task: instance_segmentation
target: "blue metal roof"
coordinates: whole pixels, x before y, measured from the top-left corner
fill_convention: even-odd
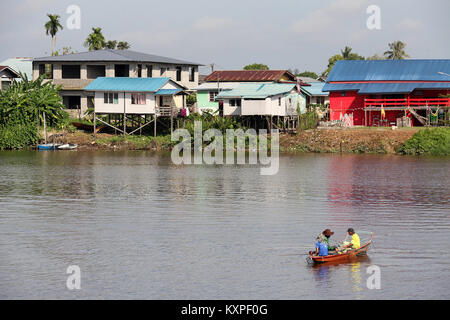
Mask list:
[[[450,89],[450,81],[448,82],[408,83],[334,83],[332,84],[328,83],[323,87],[323,91],[328,91],[332,92],[339,91],[358,91],[359,94],[368,94],[409,93],[417,89]]]
[[[279,83],[242,83],[234,89],[220,92],[217,98],[223,98],[232,97],[262,99],[273,96],[289,92],[295,88],[297,84]]]
[[[439,72],[450,73],[450,59],[444,59],[440,60],[344,60],[338,61],[332,70],[326,82],[343,81],[391,81],[395,80],[402,81],[450,81],[450,77],[445,75],[439,74]]]
[[[154,94],[156,95],[160,95],[167,96],[174,95],[182,91],[182,89],[160,89]]]
[[[314,82],[312,83],[307,83],[311,85],[309,86],[302,86],[301,89],[303,92],[309,96],[326,96],[329,94],[327,93],[322,91],[323,87],[324,87],[325,83],[321,82]]]
[[[124,92],[156,92],[166,84],[170,79],[168,78],[114,78],[100,77],[95,80],[83,89],[86,91],[101,91]]]

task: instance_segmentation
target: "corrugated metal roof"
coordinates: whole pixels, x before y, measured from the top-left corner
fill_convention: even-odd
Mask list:
[[[326,82],[343,81],[407,81],[449,81],[450,77],[437,73],[439,72],[450,73],[450,59],[442,59],[440,60],[344,60],[338,61],[332,70]]]
[[[324,87],[325,83],[321,82],[313,82],[315,83],[310,83],[310,86],[306,87],[303,87],[302,85],[301,89],[303,92],[309,96],[326,96],[329,94],[327,93],[322,91],[323,87]]]
[[[174,95],[182,91],[182,89],[159,89],[155,94],[155,95],[159,95],[166,96]]]
[[[361,94],[368,94],[409,93],[417,89],[450,89],[450,82],[427,82],[415,83],[408,82],[404,83],[335,83],[331,84],[327,83],[322,90],[331,92],[340,91],[357,91]]]
[[[104,50],[96,50],[85,52],[56,56],[37,58],[33,61],[40,62],[126,62],[161,63],[174,64],[198,66],[203,64],[185,61],[166,57],[126,50],[113,50],[108,49]]]
[[[219,94],[216,98],[228,98],[232,97],[241,98],[259,98],[263,99],[268,97],[277,95],[289,92],[295,88],[297,84],[268,83],[270,84],[252,83],[242,83],[237,87],[229,91],[224,91]]]
[[[27,75],[28,79],[32,79],[32,58],[11,58],[0,62],[0,65],[9,67],[15,71],[17,72],[21,72]]]
[[[209,82],[215,82],[219,81],[230,82],[238,82],[273,81],[280,81],[284,75],[292,81],[296,82],[296,78],[293,74],[286,70],[227,70],[225,71],[216,71],[206,77],[204,81]]]
[[[83,89],[86,91],[101,91],[124,92],[156,92],[166,84],[170,79],[168,78],[112,78],[100,77],[95,80]]]

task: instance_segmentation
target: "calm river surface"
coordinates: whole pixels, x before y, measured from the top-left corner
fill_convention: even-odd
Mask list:
[[[450,299],[450,158],[440,158],[362,155],[281,155],[279,173],[274,176],[260,176],[258,167],[238,166],[173,166],[169,155],[143,152],[0,152],[0,299],[378,299]],[[333,229],[335,241],[343,241],[347,227],[375,232],[375,241],[366,260],[334,266],[311,267],[306,262],[306,252],[312,248],[316,235],[326,228]],[[66,288],[67,268],[72,265],[81,267],[81,291],[70,291]],[[367,268],[373,264],[381,268],[381,290],[367,289]]]

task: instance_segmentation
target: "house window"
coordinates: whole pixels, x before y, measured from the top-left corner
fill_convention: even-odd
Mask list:
[[[189,80],[190,82],[194,82],[195,80],[195,68],[193,67],[189,67]]]
[[[160,96],[159,101],[159,106],[163,106],[164,105],[164,101],[163,96]]]
[[[80,79],[81,77],[81,66],[79,65],[62,65],[62,79]]]
[[[162,66],[160,72],[161,76],[165,76],[165,75],[167,68],[163,67]]]
[[[230,106],[235,107],[241,107],[241,99],[234,99],[230,100]]]
[[[147,77],[150,78],[152,77],[153,73],[153,66],[151,65],[147,65]]]
[[[138,105],[145,105],[146,103],[146,96],[145,94],[141,94],[133,93],[131,96],[131,104]]]
[[[278,100],[278,106],[281,106],[282,105],[281,101],[282,101],[281,97],[279,97]]]
[[[141,78],[142,76],[142,65],[140,64],[137,65],[137,69],[138,77]]]
[[[344,97],[346,96],[346,92],[341,92],[341,96]]]
[[[216,98],[218,94],[218,92],[216,91],[213,91],[209,92],[209,102],[215,102]]]
[[[40,64],[39,67],[39,76],[44,76],[44,79],[53,79],[53,65],[51,64]]]
[[[181,67],[177,67],[176,70],[176,81],[181,81],[182,68]]]
[[[118,93],[104,93],[104,104],[118,104],[119,102],[118,97]]]
[[[119,65],[115,65],[115,77],[129,77],[129,65],[123,65],[117,64]]]

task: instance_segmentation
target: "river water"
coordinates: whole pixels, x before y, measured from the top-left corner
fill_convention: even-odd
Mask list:
[[[450,158],[437,158],[369,155],[281,155],[279,173],[274,176],[261,176],[257,166],[174,166],[169,155],[144,152],[21,152],[0,152],[0,299],[450,299]],[[328,227],[335,231],[334,241],[343,241],[347,227],[353,227],[364,238],[367,230],[375,233],[375,240],[367,258],[338,265],[311,267],[306,262],[306,252],[312,248],[316,235]],[[79,266],[81,273],[81,290],[67,290],[68,266]],[[369,289],[366,282],[372,275],[366,272],[371,265],[379,267],[381,289]]]

